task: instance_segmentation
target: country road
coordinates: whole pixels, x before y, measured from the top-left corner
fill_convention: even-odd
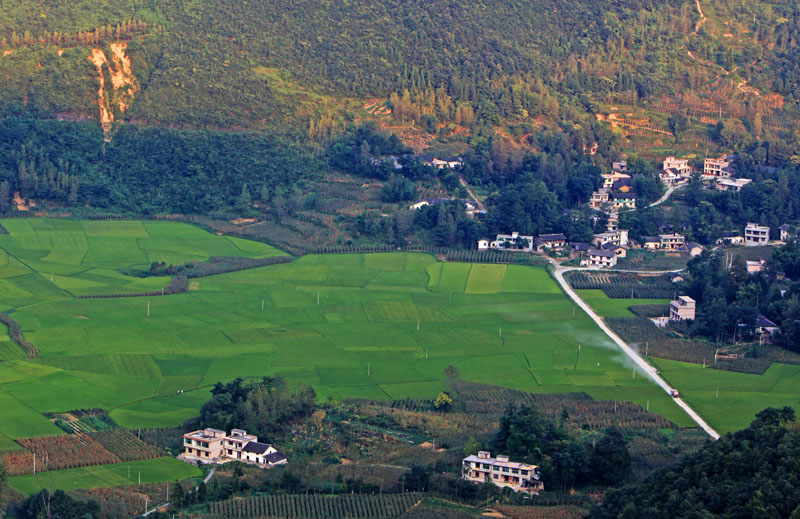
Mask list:
[[[649,208],[657,206],[668,200],[674,191],[681,188],[687,184],[680,184],[682,185],[674,186],[668,188],[664,195],[658,200],[647,206]]]
[[[604,321],[589,305],[585,303],[569,285],[564,276],[566,272],[573,270],[593,270],[585,268],[564,267],[550,260],[555,267],[554,277],[564,291],[603,331],[635,364],[638,368],[644,372],[668,394],[673,389],[666,380],[661,377],[656,369],[643,358],[620,337],[606,325]],[[720,435],[695,411],[682,399],[678,397],[673,399],[677,405],[681,407],[706,433],[714,439],[719,439]]]

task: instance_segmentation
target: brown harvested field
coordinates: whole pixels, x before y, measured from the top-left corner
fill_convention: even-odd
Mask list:
[[[88,435],[84,434],[18,439],[17,442],[27,450],[20,451],[12,451],[3,454],[2,458],[6,465],[10,475],[17,475],[33,473],[34,463],[34,452],[36,456],[36,471],[55,470],[121,462],[122,460]]]

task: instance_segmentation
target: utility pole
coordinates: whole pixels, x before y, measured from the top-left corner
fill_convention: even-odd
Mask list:
[[[147,304],[147,317],[151,316],[150,315],[150,302],[148,299]]]
[[[262,299],[261,304],[261,310],[264,310],[264,299]]]

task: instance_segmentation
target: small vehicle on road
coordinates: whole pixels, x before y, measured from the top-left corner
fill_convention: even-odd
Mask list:
[[[680,396],[678,391],[675,389],[671,389],[669,392],[670,396],[674,398],[676,398]]]

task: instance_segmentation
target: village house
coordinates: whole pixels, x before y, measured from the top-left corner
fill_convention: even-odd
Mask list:
[[[618,257],[625,258],[627,255],[627,249],[618,245],[608,242],[602,244],[600,248],[605,251],[610,251],[614,253]]]
[[[592,193],[589,203],[590,207],[597,209],[601,209],[602,207],[610,202],[610,189],[606,188],[602,188]]]
[[[613,251],[598,249],[592,246],[584,255],[583,259],[580,261],[581,266],[594,266],[604,268],[616,266],[618,255]]]
[[[208,464],[213,463],[224,463],[235,460],[253,464],[263,467],[286,464],[288,461],[286,456],[270,445],[258,442],[257,436],[248,434],[242,429],[233,429],[229,435],[225,431],[210,428],[190,432],[183,435],[183,441],[184,451],[180,458],[191,462]]]
[[[693,242],[689,242],[684,245],[678,248],[678,252],[685,254],[691,257],[695,257],[703,253],[704,248],[700,244]]]
[[[632,177],[629,175],[624,173],[613,171],[612,173],[606,174],[600,174],[604,182],[602,187],[609,188],[613,187],[616,182],[623,180],[629,179]]]
[[[601,247],[604,243],[611,243],[618,246],[624,247],[628,246],[628,230],[623,229],[619,230],[595,234],[592,241],[592,244],[597,247]]]
[[[758,273],[763,271],[766,265],[766,261],[763,259],[758,260],[746,260],[745,263],[748,274],[753,274]]]
[[[747,223],[745,229],[744,244],[748,246],[754,246],[767,245],[769,241],[769,236],[770,226],[763,226],[756,223]]]
[[[673,283],[681,283],[685,281],[685,277],[679,273],[674,273],[669,276],[670,281]]]
[[[656,250],[660,248],[661,244],[661,239],[656,236],[643,236],[641,240],[642,242],[641,244],[643,249],[650,250]]]
[[[617,210],[625,208],[632,209],[636,209],[636,199],[635,195],[627,193],[620,193],[622,192],[613,194],[613,207]]]
[[[670,302],[670,320],[678,321],[685,320],[695,320],[696,303],[695,300],[688,296],[679,296],[677,300]]]
[[[541,251],[546,249],[549,250],[562,250],[567,244],[567,239],[565,235],[561,233],[555,234],[540,234],[536,240],[537,249]]]
[[[740,232],[734,231],[728,231],[722,233],[722,237],[716,240],[716,245],[724,245],[728,246],[733,245],[740,245],[744,243],[744,238]]]
[[[742,178],[735,179],[731,178],[717,178],[715,184],[715,188],[719,191],[730,191],[737,192],[741,191],[742,187],[752,182],[752,179]]]
[[[779,331],[779,326],[764,316],[759,313],[756,323],[755,331],[757,335],[764,336],[770,336]]]
[[[667,170],[662,170],[659,174],[659,178],[663,184],[669,187],[675,186],[684,183],[688,181],[689,177],[681,175],[679,171],[675,168],[671,168]]]
[[[485,238],[478,240],[478,250],[496,249],[501,250],[516,251],[533,252],[535,240],[533,236],[529,235],[521,235],[517,232],[512,232],[512,234],[498,234],[493,242]]]
[[[780,235],[780,240],[784,242],[788,241],[794,234],[791,226],[787,224],[784,224],[779,227]]]
[[[730,167],[732,157],[726,155],[718,159],[708,158],[704,159],[703,179],[726,178],[730,178],[735,172],[731,166]]]
[[[678,251],[685,243],[685,238],[683,235],[676,233],[672,233],[668,234],[659,234],[659,249],[669,251]]]
[[[476,455],[470,455],[463,459],[462,478],[468,481],[481,484],[490,481],[496,486],[530,494],[538,494],[545,487],[540,480],[539,466],[509,461],[509,456],[499,455],[495,458],[491,458],[491,453],[487,451],[481,451]]]
[[[624,172],[623,173],[628,171],[628,166],[627,161],[616,161],[612,163],[612,170],[620,172]]]
[[[692,169],[689,163],[688,159],[677,159],[674,157],[667,157],[663,162],[662,166],[662,170],[665,171],[672,169],[676,170],[680,176],[685,177],[690,177],[692,173]]]

